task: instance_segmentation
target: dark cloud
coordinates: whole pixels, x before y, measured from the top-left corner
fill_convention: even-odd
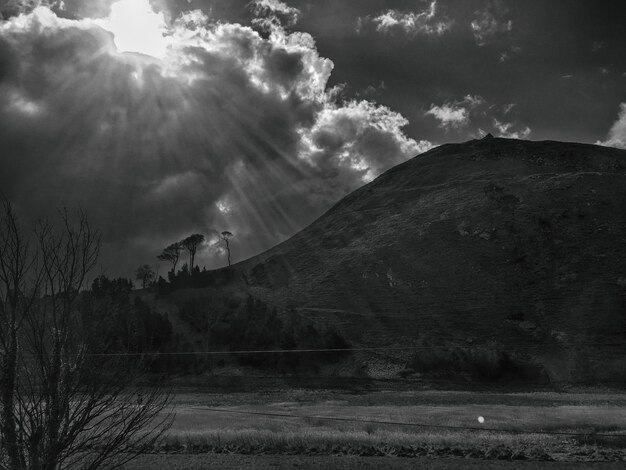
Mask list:
[[[238,260],[267,248],[296,232],[344,195],[386,169],[430,147],[430,142],[413,140],[402,133],[407,120],[390,109],[368,101],[339,101],[337,92],[327,86],[334,64],[319,54],[312,36],[305,33],[288,33],[277,23],[267,38],[240,23],[212,22],[200,11],[188,12],[168,26],[167,56],[161,60],[135,54],[118,54],[114,39],[102,21],[63,19],[47,8],[37,8],[30,14],[12,18],[0,25],[0,144],[2,148],[0,186],[23,211],[33,216],[44,215],[61,203],[83,206],[103,231],[108,255],[117,254],[118,266],[108,266],[111,271],[128,274],[136,263],[153,259],[161,248],[193,232],[210,233],[227,229],[236,234],[234,256]],[[220,264],[219,252],[206,250],[203,260],[213,266]]]

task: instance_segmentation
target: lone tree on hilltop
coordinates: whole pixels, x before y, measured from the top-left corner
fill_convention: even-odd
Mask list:
[[[221,240],[225,243],[226,251],[227,249],[228,263],[229,268],[231,265],[231,256],[230,243],[230,239],[234,236],[231,232],[227,231],[223,231],[220,236]]]
[[[193,272],[194,266],[195,255],[199,246],[203,243],[205,239],[204,235],[198,234],[193,234],[180,242],[183,248],[189,252],[190,264],[190,272]]]
[[[150,266],[146,264],[141,266],[137,268],[136,273],[136,279],[142,281],[142,288],[145,289],[155,278],[155,272]]]
[[[0,359],[0,468],[19,470],[113,469],[119,467],[153,445],[171,422],[171,415],[161,414],[170,402],[169,395],[156,387],[144,391],[141,407],[136,405],[136,382],[142,369],[140,359],[106,355],[106,345],[102,345],[101,323],[109,320],[101,314],[107,305],[84,292],[85,284],[97,261],[100,249],[100,235],[89,224],[84,214],[78,214],[76,221],[63,210],[57,226],[42,222],[30,238],[22,229],[9,202],[0,203]]]
[[[183,248],[180,241],[172,244],[165,248],[161,254],[156,257],[162,261],[172,262],[172,270],[176,273],[176,267],[179,260],[181,251]]]

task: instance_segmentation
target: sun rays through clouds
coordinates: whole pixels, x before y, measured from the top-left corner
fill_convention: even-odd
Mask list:
[[[146,0],[120,0],[101,18],[64,19],[44,5],[4,21],[0,27],[0,57],[7,71],[0,78],[0,140],[7,151],[8,170],[0,176],[1,187],[26,211],[37,216],[53,201],[84,205],[104,227],[108,249],[140,250],[146,256],[187,231],[204,232],[225,227],[237,234],[239,259],[265,249],[296,232],[341,197],[388,168],[432,146],[428,141],[417,142],[402,133],[407,121],[398,113],[369,101],[340,101],[328,82],[333,69],[332,61],[319,55],[313,36],[285,29],[297,21],[299,13],[278,2],[261,2],[257,12],[265,18],[263,33],[238,23],[216,22],[200,10],[186,12],[174,19],[156,9]]]

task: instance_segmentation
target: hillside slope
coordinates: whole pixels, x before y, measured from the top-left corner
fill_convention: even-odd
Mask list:
[[[345,198],[319,219],[285,243],[233,267],[252,293],[275,304],[295,307],[306,314],[342,327],[360,344],[382,346],[428,341],[443,344],[500,344],[503,349],[529,352],[555,374],[565,379],[591,373],[608,377],[622,370],[626,347],[626,151],[584,144],[552,142],[532,142],[489,137],[460,144],[443,145],[394,168]]]

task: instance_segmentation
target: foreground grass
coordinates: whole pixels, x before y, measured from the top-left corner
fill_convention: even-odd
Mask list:
[[[426,432],[409,434],[396,431],[361,431],[317,430],[305,429],[300,432],[275,430],[244,429],[170,434],[160,443],[157,450],[164,452],[207,453],[235,453],[247,455],[266,454],[307,455],[342,455],[412,457],[425,456],[457,456],[477,458],[515,460],[540,460],[547,461],[558,460],[609,461],[626,460],[626,444],[621,436],[603,436],[599,438],[587,433],[567,438],[534,434],[505,434],[478,432]]]
[[[548,461],[617,461],[626,460],[626,408],[623,403],[623,396],[579,394],[574,396],[518,394],[514,397],[495,394],[446,394],[392,393],[354,397],[339,394],[299,395],[291,393],[285,395],[259,396],[179,396],[176,401],[177,416],[172,428],[154,450],[158,452],[195,454],[200,453],[255,455],[274,454],[419,457],[428,456],[457,456],[491,459]],[[420,427],[416,424],[476,428],[471,430]],[[417,426],[407,426],[369,422],[368,421],[412,423]],[[350,418],[356,421],[334,421],[327,418]],[[484,424],[477,421],[478,415],[485,418]],[[570,435],[543,434],[543,431]],[[296,417],[275,416],[271,414],[291,415]],[[266,416],[250,413],[270,413]]]
[[[239,470],[243,469],[268,470],[282,469],[317,470],[321,469],[348,470],[356,469],[367,470],[535,470],[623,470],[624,462],[560,462],[484,460],[449,457],[388,458],[384,457],[284,455],[199,454],[153,454],[143,456],[124,467],[124,470],[153,470],[157,469],[180,470]]]
[[[350,432],[319,430],[306,430],[299,432],[288,432],[250,429],[246,430],[218,432],[212,431],[201,433],[170,435],[161,443],[160,448],[167,452],[218,453],[261,454],[386,456],[407,457],[449,455],[483,458],[552,460],[546,449],[554,451],[562,447],[554,442],[545,442],[540,436],[530,437],[522,442],[508,436],[479,436],[467,434],[456,435],[429,433],[410,435],[397,432]]]

